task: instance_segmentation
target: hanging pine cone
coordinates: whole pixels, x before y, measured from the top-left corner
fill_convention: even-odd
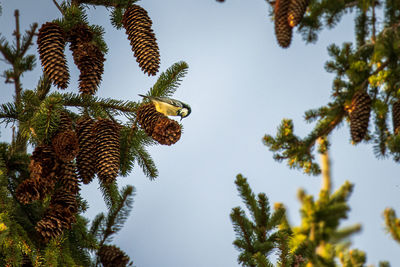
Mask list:
[[[70,48],[76,65],[80,71],[79,84],[81,94],[86,94],[93,95],[95,94],[101,81],[104,70],[104,63],[105,59],[104,55],[98,47],[92,42],[93,38],[93,34],[88,26],[84,24],[79,24],[73,28],[69,34]]]
[[[286,48],[290,45],[292,37],[292,27],[290,27],[288,20],[288,14],[290,2],[292,0],[276,0],[275,4],[275,8],[274,12],[275,16],[275,33],[278,43],[281,47]]]
[[[76,50],[78,45],[84,43],[91,42],[93,39],[93,34],[89,27],[85,24],[81,23],[73,27],[69,33],[68,34],[68,40],[70,43],[70,49],[72,52]],[[77,65],[79,64],[75,61],[74,57],[75,64]]]
[[[174,144],[180,139],[181,133],[181,128],[179,124],[175,121],[170,119],[162,113],[158,113],[153,103],[147,103],[140,106],[137,111],[137,119],[141,127],[146,133],[149,136],[161,144],[168,145]]]
[[[395,102],[394,102],[392,106],[392,112],[393,130],[394,134],[398,134],[400,130],[400,100],[399,100]]]
[[[60,115],[60,122],[58,130],[58,132],[66,131],[67,130],[71,130],[72,128],[72,121],[67,112],[61,112]]]
[[[65,130],[67,131],[59,132],[52,140],[52,145],[55,152],[58,158],[59,159],[64,162],[68,162],[74,159],[78,152],[79,148],[78,143],[78,139],[75,132],[72,130]]]
[[[352,99],[351,109],[349,111],[351,136],[354,143],[357,143],[363,140],[368,129],[371,107],[371,99],[367,92],[363,90],[357,91],[354,95]]]
[[[55,85],[59,88],[63,89],[67,88],[69,79],[69,74],[64,53],[65,43],[65,35],[61,27],[56,24],[57,23],[48,22],[44,24],[39,30],[37,42],[38,46],[38,50],[41,62],[44,69],[44,72]]]
[[[77,194],[79,190],[79,183],[78,178],[76,174],[76,168],[74,163],[72,162],[66,162],[60,165],[60,171],[58,175],[59,179],[59,183],[62,189],[62,190],[70,192],[74,194]]]
[[[163,117],[164,115],[158,112],[157,111],[153,103],[145,103],[147,104],[143,104],[138,108],[137,113],[137,119],[141,127],[146,133],[148,136],[152,136],[153,131],[159,118]]]
[[[51,145],[40,145],[35,148],[32,154],[31,159],[31,164],[33,164],[33,162],[40,164],[41,168],[41,172],[40,177],[43,178],[53,179],[55,175],[59,170],[60,163]],[[33,177],[31,174],[31,178]]]
[[[157,141],[161,144],[166,145],[171,145],[175,143],[180,139],[181,135],[181,128],[179,124],[179,123],[174,120],[172,120],[165,116],[166,117],[161,117],[157,122],[153,132],[152,134],[152,138]]]
[[[78,47],[75,54],[78,59],[80,72],[79,81],[80,92],[83,94],[94,95],[96,92],[101,81],[104,70],[104,63],[105,59],[103,54],[100,50],[95,44],[89,43],[83,43],[83,45]]]
[[[98,250],[98,255],[103,266],[104,267],[124,267],[128,265],[130,259],[122,250],[117,247],[113,245],[104,245]]]
[[[100,119],[93,125],[95,140],[96,166],[97,174],[100,180],[105,183],[110,183],[114,181],[118,175],[120,162],[120,132],[121,126],[111,120],[105,119]]]
[[[65,209],[62,205],[56,204],[54,205],[50,205],[48,210],[46,212],[45,216],[36,224],[35,228],[38,233],[42,236],[44,242],[48,242],[49,240],[58,236],[62,234],[64,229],[70,229],[72,224],[76,221],[74,214],[67,209]]]
[[[298,25],[298,24],[302,19],[306,11],[309,1],[310,0],[291,0],[289,7],[288,16],[288,22],[289,24],[292,28]]]
[[[90,183],[94,177],[96,172],[95,165],[96,160],[95,155],[95,141],[92,130],[94,122],[90,117],[86,116],[80,118],[77,122],[76,129],[78,137],[79,143],[79,151],[76,158],[78,173],[80,178],[84,184]]]
[[[28,179],[19,184],[16,191],[16,196],[19,202],[25,204],[31,203],[32,202],[36,200],[43,199],[47,192],[47,188],[43,186],[42,185],[40,179],[35,178],[37,179]]]
[[[137,61],[142,70],[149,75],[154,75],[158,72],[160,61],[160,57],[158,45],[156,41],[156,37],[151,28],[152,22],[146,10],[141,7],[137,5],[132,5],[126,9],[122,21],[127,34],[130,41],[131,46]]]
[[[59,163],[56,159],[55,154],[51,146],[44,145],[36,147],[31,157],[31,161],[29,167],[30,174],[30,178],[24,181],[18,185],[16,192],[16,196],[19,201],[24,204],[30,203],[36,200],[42,199],[52,191],[55,185],[56,180],[53,178],[59,169]]]

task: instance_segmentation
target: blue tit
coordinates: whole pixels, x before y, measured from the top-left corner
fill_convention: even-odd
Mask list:
[[[154,104],[157,111],[167,116],[180,116],[181,120],[186,117],[191,113],[191,108],[189,105],[178,100],[173,99],[165,97],[157,97],[147,96],[139,94],[141,97],[149,99]]]

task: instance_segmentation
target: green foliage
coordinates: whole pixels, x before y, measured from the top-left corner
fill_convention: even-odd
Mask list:
[[[400,219],[396,217],[396,214],[394,210],[390,208],[386,208],[384,212],[384,215],[386,227],[387,231],[389,232],[393,239],[399,243],[400,243]]]
[[[329,135],[344,122],[350,123],[349,116],[352,107],[351,102],[353,95],[359,90],[366,90],[372,100],[372,108],[369,131],[364,139],[365,142],[372,144],[374,153],[378,157],[392,157],[394,161],[399,161],[400,146],[399,139],[389,124],[390,118],[389,112],[393,103],[399,99],[400,95],[399,91],[400,69],[398,63],[400,52],[400,45],[398,18],[398,2],[389,0],[383,2],[385,16],[381,18],[377,17],[382,8],[381,1],[364,0],[360,1],[341,1],[315,0],[310,2],[308,10],[298,29],[309,43],[316,40],[318,32],[325,27],[332,27],[336,25],[344,14],[352,10],[356,10],[355,23],[355,44],[345,43],[340,47],[334,44],[328,46],[328,52],[331,58],[325,65],[326,71],[335,75],[332,85],[332,101],[317,109],[310,110],[305,112],[305,120],[310,123],[315,122],[314,127],[305,138],[294,135],[292,120],[284,119],[275,136],[269,135],[264,136],[264,142],[274,154],[274,158],[279,161],[286,160],[290,167],[301,169],[306,173],[315,175],[319,173],[319,168],[313,157],[315,143],[318,138],[323,138]],[[384,21],[384,27],[377,32],[377,23],[380,19]]]
[[[188,69],[188,63],[181,61],[174,64],[159,76],[158,80],[150,90],[148,94],[149,96],[168,97],[172,96],[173,94],[180,85],[181,82],[187,73]]]
[[[124,225],[132,209],[134,189],[130,184],[119,190],[116,182],[107,184],[100,183],[100,189],[107,207],[107,212],[102,212],[96,216],[89,227],[89,221],[80,215],[88,208],[87,201],[77,194],[78,211],[71,229],[64,229],[63,234],[44,244],[35,229],[37,222],[43,218],[52,196],[24,205],[17,200],[16,193],[18,186],[25,180],[32,178],[29,167],[31,160],[26,148],[29,143],[35,146],[43,144],[52,144],[53,137],[59,130],[62,113],[67,113],[72,121],[72,129],[76,126],[77,120],[84,115],[95,119],[106,118],[121,124],[120,155],[120,175],[127,176],[137,164],[151,180],[159,176],[154,162],[147,150],[149,146],[157,143],[137,126],[136,115],[137,109],[141,103],[137,102],[70,93],[52,92],[52,83],[44,73],[39,79],[35,88],[25,90],[21,80],[22,75],[35,67],[35,56],[26,54],[32,45],[38,24],[33,24],[23,36],[19,31],[19,14],[17,10],[15,14],[17,27],[14,33],[15,42],[11,43],[0,37],[0,58],[11,67],[3,72],[6,83],[15,84],[14,101],[0,104],[0,121],[6,125],[11,123],[13,128],[13,137],[10,143],[0,143],[0,266],[19,266],[23,264],[37,266],[99,266],[98,251],[105,243],[110,243],[115,235]],[[64,1],[59,8],[63,17],[54,21],[63,28],[67,36],[73,27],[82,23],[90,28],[94,36],[93,41],[103,52],[107,52],[103,27],[89,24],[85,4],[113,7],[112,23],[119,29],[121,25],[123,11],[137,0],[115,0],[111,1],[95,0],[75,0],[73,1]],[[162,73],[154,86],[150,89],[150,93],[161,96],[170,96],[176,91],[187,71],[188,67],[185,62],[178,62]]]
[[[350,249],[350,237],[361,231],[361,226],[357,224],[345,227],[340,227],[341,221],[347,218],[349,210],[348,201],[354,186],[347,181],[331,195],[325,188],[320,191],[318,199],[314,200],[314,196],[306,194],[303,188],[299,190],[298,197],[301,203],[300,214],[302,223],[298,226],[291,226],[288,222],[283,204],[275,204],[275,212],[271,212],[267,197],[262,192],[256,198],[245,178],[239,174],[235,181],[240,195],[251,217],[247,216],[245,211],[239,207],[233,208],[230,215],[234,230],[236,234],[236,238],[233,244],[239,250],[238,263],[244,266],[304,266],[337,267],[339,262],[341,267],[366,266],[366,253],[356,249]],[[400,225],[392,211],[386,210],[387,225]],[[272,251],[278,256],[274,265]],[[389,266],[387,262],[382,262],[379,266]]]
[[[240,251],[240,255],[238,257],[238,262],[244,266],[273,266],[268,257],[276,246],[278,239],[282,231],[277,229],[285,213],[284,209],[279,209],[272,213],[271,214],[268,198],[262,193],[260,193],[257,198],[251,190],[246,178],[239,174],[236,178],[235,182],[240,195],[247,208],[251,215],[251,221],[246,215],[244,210],[239,207],[233,208],[230,215],[236,235],[236,239],[233,243],[236,248]]]

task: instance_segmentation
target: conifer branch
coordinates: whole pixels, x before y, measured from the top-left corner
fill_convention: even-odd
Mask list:
[[[19,54],[20,50],[21,43],[20,42],[20,36],[21,38],[19,23],[19,10],[15,10],[14,14],[15,18],[16,28],[13,34],[14,36],[15,34],[16,42],[17,54]]]
[[[393,239],[399,243],[400,243],[400,219],[396,217],[396,215],[395,211],[391,208],[386,208],[384,212],[385,223],[387,231],[389,232]]]
[[[106,227],[103,232],[103,237],[100,242],[99,247],[100,247],[107,241],[105,240],[110,240],[111,235],[112,235],[119,231],[125,222],[132,208],[132,199],[134,192],[133,186],[128,185],[122,189],[116,202],[114,206],[112,206],[108,214],[106,221]]]
[[[328,150],[327,150],[320,152],[321,162],[322,184],[322,188],[321,189],[329,193],[330,195],[332,184],[331,186],[332,181],[331,180],[330,161],[329,157]],[[322,146],[324,144],[324,140],[321,138],[319,138],[318,141]]]
[[[56,0],[52,0],[54,4],[55,4],[57,8],[61,13],[64,17],[65,15],[65,14],[63,10]]]
[[[119,0],[120,1],[112,0],[72,0],[72,3],[75,5],[85,4],[92,5],[96,5],[108,7],[122,7],[120,6],[126,7],[126,6],[136,2],[139,0],[127,0],[123,1]]]

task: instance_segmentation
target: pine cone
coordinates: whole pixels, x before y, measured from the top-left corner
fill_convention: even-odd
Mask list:
[[[60,188],[61,187],[63,191],[67,191],[72,193],[76,195],[78,193],[79,189],[79,183],[78,178],[76,174],[76,168],[74,163],[72,162],[64,162],[60,167],[60,171],[58,175],[59,177]]]
[[[98,255],[103,266],[104,267],[124,267],[128,265],[130,259],[122,250],[117,247],[113,245],[104,245],[98,250]]]
[[[310,0],[291,0],[288,13],[288,22],[289,24],[292,28],[298,25],[298,24],[302,19],[306,11],[309,1]]]
[[[61,27],[56,24],[57,23],[48,22],[44,24],[39,30],[37,42],[38,46],[38,50],[41,62],[44,69],[44,72],[49,78],[58,88],[63,89],[67,88],[69,79],[69,74],[64,53],[65,43],[65,35]]]
[[[157,141],[161,144],[166,145],[170,145],[175,143],[180,139],[181,135],[181,128],[179,124],[179,123],[174,120],[172,120],[165,116],[166,117],[161,117],[157,122],[153,132],[152,134],[152,138]]]
[[[275,33],[278,43],[281,47],[286,48],[290,45],[292,37],[292,27],[290,27],[288,20],[288,14],[290,3],[291,0],[276,0],[275,4],[275,8],[274,12],[275,16]]]
[[[100,180],[105,183],[110,183],[114,181],[118,175],[120,162],[120,125],[110,120],[106,119],[100,119],[93,125],[95,140],[96,166],[97,174]]]
[[[357,143],[363,140],[368,129],[371,107],[371,102],[372,102],[370,97],[366,91],[362,90],[363,91],[357,91],[354,95],[352,99],[351,110],[349,111],[351,136],[354,143]]]
[[[104,70],[104,63],[105,59],[103,54],[97,46],[91,43],[83,43],[82,45],[78,46],[78,48],[74,54],[78,59],[77,60],[79,63],[78,67],[80,70],[79,82],[80,92],[84,94],[94,95],[96,92],[101,81]]]
[[[393,129],[394,134],[398,134],[400,130],[400,100],[396,101],[398,102],[393,103],[392,109],[392,113]]]
[[[24,181],[18,185],[16,192],[16,196],[19,201],[24,204],[30,203],[36,200],[42,199],[52,191],[55,185],[55,181],[54,176],[58,172],[59,168],[59,163],[56,159],[56,157],[52,147],[44,145],[36,147],[31,157],[31,161],[29,166],[30,174],[30,178]]]
[[[140,106],[137,111],[137,119],[141,127],[146,133],[149,136],[161,144],[168,145],[174,144],[180,139],[181,133],[181,128],[179,124],[175,121],[170,119],[162,113],[158,113],[153,103],[147,103]]]
[[[156,37],[151,28],[152,22],[146,10],[141,7],[137,5],[133,5],[127,8],[123,16],[123,24],[131,44],[134,55],[142,70],[149,75],[154,75],[158,72],[160,61],[160,57],[158,45],[156,41]]]
[[[18,185],[16,192],[16,196],[19,202],[25,204],[31,203],[32,202],[36,200],[42,199],[46,194],[44,193],[47,193],[44,187],[42,187],[39,179],[27,179]]]
[[[68,131],[59,132],[52,140],[52,145],[55,152],[58,158],[59,159],[64,162],[68,162],[74,159],[78,152],[79,148],[78,143],[78,139],[75,132],[72,130],[66,130]]]
[[[73,27],[69,33],[68,34],[68,40],[70,43],[70,48],[71,52],[76,50],[78,45],[84,43],[91,42],[93,39],[93,34],[89,27],[85,24],[81,23]],[[75,64],[78,65],[76,61],[75,60]]]
[[[56,155],[51,145],[41,145],[36,147],[35,148],[32,154],[31,159],[32,160],[39,163],[40,164],[42,168],[42,172],[43,176],[55,175],[54,174],[59,165]]]
[[[138,108],[137,113],[137,119],[141,127],[146,133],[148,136],[152,136],[154,129],[159,118],[163,117],[164,115],[158,112],[157,111],[153,103],[145,103],[147,104],[143,104]]]
[[[86,94],[93,95],[95,94],[101,81],[104,70],[104,63],[105,59],[104,55],[98,47],[92,42],[93,38],[93,34],[88,26],[84,24],[79,24],[73,28],[69,34],[70,48],[76,65],[80,71],[79,84],[81,94]]]
[[[45,169],[41,163],[31,160],[29,167],[30,171],[30,178],[21,183],[18,188],[27,187],[33,187],[26,190],[36,190],[39,194],[38,199],[32,199],[31,201],[39,199],[42,199],[51,192],[54,188],[56,182],[55,175],[59,169],[59,163],[57,162],[51,173],[45,173],[46,167]]]
[[[36,224],[35,228],[38,233],[42,236],[44,242],[48,242],[49,240],[58,236],[62,234],[64,229],[70,229],[72,224],[76,221],[74,214],[69,211],[69,210],[64,208],[63,206],[58,204],[53,204],[55,205],[50,205],[44,217]]]
[[[58,132],[60,132],[68,130],[72,130],[72,121],[67,112],[61,112],[60,115],[60,123],[59,125]]]
[[[79,177],[85,185],[91,182],[95,175],[96,170],[95,167],[96,163],[95,152],[95,141],[94,136],[92,130],[94,122],[90,117],[86,116],[80,118],[77,122],[76,130],[77,132],[79,143],[79,151],[76,158],[77,165]]]

